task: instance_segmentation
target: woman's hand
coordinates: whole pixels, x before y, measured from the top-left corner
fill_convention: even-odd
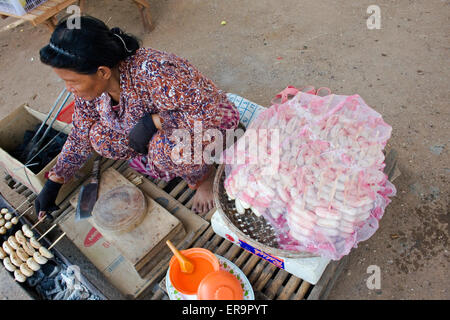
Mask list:
[[[46,214],[50,217],[50,212],[60,209],[55,203],[57,197],[60,189],[61,189],[62,185],[61,183],[55,182],[49,178],[41,191],[35,201],[35,209],[39,220],[43,218]]]

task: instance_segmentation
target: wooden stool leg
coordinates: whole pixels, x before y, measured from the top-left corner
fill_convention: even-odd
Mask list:
[[[79,0],[79,4],[80,10],[83,14],[87,8],[87,4],[85,0]]]
[[[149,32],[153,30],[154,28],[151,18],[151,14],[150,12],[148,3],[141,0],[134,0],[135,3],[139,9],[143,23],[144,29],[145,32]],[[142,4],[145,3],[146,5]]]
[[[52,33],[55,30],[56,26],[56,20],[55,22],[56,18],[54,17],[48,19],[43,22],[48,28]]]

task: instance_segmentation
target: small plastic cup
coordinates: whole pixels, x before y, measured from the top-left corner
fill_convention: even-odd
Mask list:
[[[190,249],[179,251],[194,264],[194,270],[191,274],[182,272],[178,260],[174,255],[169,262],[170,269],[169,274],[169,278],[174,288],[183,294],[188,295],[196,295],[200,282],[210,273],[221,270],[218,258],[209,250],[201,248],[192,248]]]

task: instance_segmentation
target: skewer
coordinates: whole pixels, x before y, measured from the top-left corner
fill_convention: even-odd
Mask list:
[[[39,241],[52,230],[56,227],[56,224],[55,224],[47,230],[42,236],[37,239],[37,241]]]
[[[359,126],[358,130],[356,134],[355,140],[357,140],[360,134],[363,129],[363,126]]]
[[[302,205],[302,209],[303,211],[305,210],[306,202],[306,197],[308,186],[306,185],[305,184],[304,193]]]
[[[30,228],[30,230],[32,230],[44,220],[45,220],[46,216],[44,216],[44,217],[40,219],[37,223]]]
[[[334,184],[331,194],[329,202],[328,210],[329,209],[330,211],[331,207],[331,203],[334,198],[337,188],[338,180],[339,176],[338,176],[335,181]]]
[[[356,180],[357,180],[357,197],[359,200],[360,196],[360,180],[359,173]]]
[[[20,218],[31,209],[34,207],[30,207],[27,209],[22,213],[17,217]]]
[[[348,183],[345,187],[344,192],[344,205],[345,207],[347,203],[348,191],[350,190],[348,190],[353,184],[353,182],[355,179],[356,174],[355,174],[351,177],[349,177]]]
[[[22,207],[22,206],[28,202],[28,199],[26,200],[18,206],[15,210],[17,212],[18,209]]]
[[[375,155],[374,149],[374,147],[376,151],[376,147],[378,144],[378,140],[377,142],[379,134],[380,133],[379,130],[377,130],[376,135],[374,139],[375,141],[374,143],[370,145],[368,152],[369,156],[371,156]]]
[[[52,245],[49,246],[48,250],[52,249],[66,234],[65,232],[56,240],[55,241]]]
[[[324,181],[324,177],[325,171],[322,171],[321,175],[320,173],[320,178],[318,192],[318,199],[322,198],[321,197],[321,193]]]

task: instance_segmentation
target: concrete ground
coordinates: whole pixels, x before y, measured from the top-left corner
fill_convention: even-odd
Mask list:
[[[188,59],[223,90],[241,95],[261,105],[268,106],[272,97],[288,85],[300,86],[309,85],[330,87],[337,94],[358,94],[394,128],[387,147],[398,149],[401,176],[395,181],[397,195],[388,207],[375,235],[352,251],[348,264],[331,293],[329,299],[449,299],[449,177],[450,173],[449,144],[449,16],[450,3],[446,0],[416,1],[412,0],[342,1],[286,0],[282,1],[258,0],[199,1],[195,0],[149,0],[156,29],[150,34],[144,34],[137,9],[128,1],[89,0],[86,12],[140,37],[144,45],[179,55]],[[0,22],[0,117],[7,115],[11,110],[25,102],[43,112],[47,112],[64,85],[51,70],[39,62],[39,49],[47,43],[50,35],[44,26],[34,27],[27,23],[11,29],[4,28],[16,19],[9,18]],[[370,5],[378,5],[381,11],[381,29],[368,30],[366,22],[370,15],[366,11]],[[366,271],[372,265],[378,266],[381,273],[381,288],[372,290],[367,287],[366,281],[371,274]]]

